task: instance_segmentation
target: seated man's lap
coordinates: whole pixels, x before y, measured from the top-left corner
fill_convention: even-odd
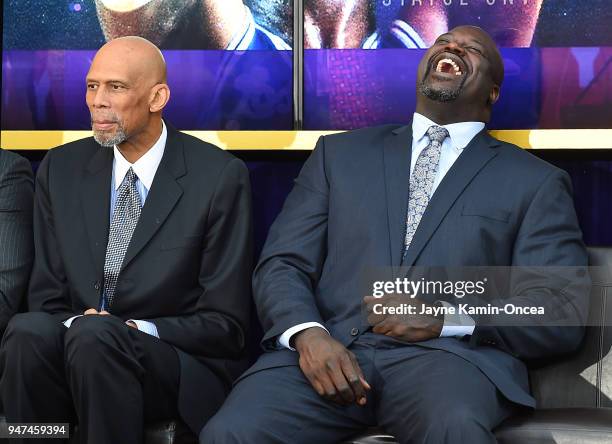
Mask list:
[[[369,426],[380,425],[389,433],[396,435],[401,442],[422,438],[434,427],[438,428],[437,433],[444,433],[445,427],[458,422],[469,426],[470,420],[485,438],[494,427],[517,410],[517,406],[504,398],[492,382],[473,364],[449,352],[412,345],[378,349],[374,343],[358,342],[349,347],[355,354],[366,378],[373,388],[368,394],[367,406],[339,406],[323,398],[316,393],[298,366],[289,366],[265,369],[249,375],[238,382],[219,412],[203,430],[200,436],[200,443],[287,442],[338,442]]]
[[[209,422],[200,433],[200,443],[251,443],[255,442],[276,443],[290,443],[336,442],[352,435],[373,423],[372,406],[360,407],[355,404],[350,406],[341,406],[325,399],[317,394],[298,366],[292,365],[265,369],[252,374],[239,381],[235,386],[219,412]]]
[[[95,358],[96,353],[121,362],[132,361],[143,389],[145,418],[150,421],[177,417],[176,405],[179,377],[179,364],[176,352],[173,347],[157,338],[127,326],[121,319],[113,316],[90,315],[75,319],[69,329],[51,315],[40,311],[17,314],[10,322],[3,344],[3,358],[9,358],[5,365],[13,365],[18,353],[24,357],[20,365],[22,370],[34,377],[35,370],[41,370],[47,373],[52,367],[58,375],[54,383],[65,388],[64,366],[72,361],[77,365],[68,365],[76,372],[92,373],[99,383],[106,381],[115,384],[121,382],[113,380],[116,376],[108,378],[101,360]],[[41,358],[45,361],[45,366],[40,365]]]

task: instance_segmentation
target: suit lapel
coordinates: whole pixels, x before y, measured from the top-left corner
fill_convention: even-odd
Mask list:
[[[113,152],[111,148],[98,147],[87,166],[83,179],[81,190],[81,201],[84,213],[84,218],[94,265],[96,276],[102,277],[104,261],[108,238],[110,211],[110,198],[113,157]]]
[[[163,156],[154,178],[138,222],[125,255],[122,268],[125,268],[144,247],[160,228],[184,192],[176,180],[186,174],[183,145],[179,132],[166,123],[168,136]]]
[[[410,126],[405,126],[395,130],[385,138],[383,152],[385,173],[384,177],[386,190],[387,209],[391,262],[392,266],[399,266],[401,261],[403,240],[405,235],[405,228],[410,174],[412,134]]]
[[[497,153],[492,148],[499,144],[496,140],[489,136],[485,128],[472,139],[444,177],[432,197],[419,224],[402,265],[407,267],[412,266],[427,243],[438,227],[453,204],[476,175]]]

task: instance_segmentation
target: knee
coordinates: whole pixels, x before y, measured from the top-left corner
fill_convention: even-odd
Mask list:
[[[483,418],[475,412],[464,407],[463,409],[448,411],[445,410],[442,414],[439,411],[437,417],[442,419],[439,420],[443,428],[453,431],[455,430],[459,431],[463,429],[471,430],[475,427],[480,428],[483,422]]]
[[[487,436],[492,432],[485,425],[485,419],[476,412],[465,407],[456,409],[458,408],[444,406],[441,411],[439,407],[435,414],[426,415],[422,420],[427,422],[423,426],[424,434],[422,442],[450,442],[459,437],[472,438],[474,442],[488,442]],[[484,441],[478,437],[485,437]]]
[[[199,444],[209,444],[230,442],[229,438],[232,427],[229,426],[228,419],[225,414],[224,416],[220,411],[208,421],[200,433],[199,438]]]
[[[244,422],[244,416],[240,416],[234,409],[225,409],[222,407],[220,411],[208,421],[200,433],[199,438],[199,444],[232,444],[252,442],[254,435],[250,426],[254,424],[253,419],[250,415],[246,415],[251,420]],[[240,428],[235,425],[240,423]]]
[[[9,322],[2,340],[2,349],[7,350],[17,348],[24,350],[30,347],[35,346],[39,349],[49,346],[55,346],[57,341],[61,336],[65,327],[61,322],[49,314],[40,312],[31,312],[27,313],[19,313],[13,316]]]
[[[95,362],[94,356],[101,354],[106,353],[110,347],[114,346],[122,336],[127,335],[127,328],[120,319],[111,316],[87,315],[76,319],[66,333],[64,343],[65,354],[68,365],[72,362]]]

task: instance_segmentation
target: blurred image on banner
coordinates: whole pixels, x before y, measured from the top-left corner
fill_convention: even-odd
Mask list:
[[[609,2],[605,0],[586,0],[578,2],[567,0],[305,0],[304,23],[306,84],[305,89],[305,126],[309,129],[350,129],[378,124],[407,122],[414,111],[414,72],[425,48],[431,46],[437,36],[459,25],[476,25],[487,31],[502,49],[506,72],[501,98],[496,107],[491,124],[494,129],[569,128],[606,128],[612,121],[612,93],[609,86],[612,75],[612,28],[609,24]]]
[[[173,99],[167,111],[168,118],[182,129],[291,129],[293,123],[292,98],[292,38],[293,2],[285,0],[108,0],[26,2],[8,0],[3,3],[3,69],[2,109],[12,112],[2,112],[2,129],[87,129],[90,124],[82,99],[85,89],[82,79],[96,49],[106,42],[118,37],[133,35],[144,37],[162,49],[172,75],[168,80],[173,92]]]

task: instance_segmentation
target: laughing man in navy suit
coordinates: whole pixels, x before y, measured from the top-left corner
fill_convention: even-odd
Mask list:
[[[588,309],[588,278],[577,269],[570,286],[558,287],[555,280],[543,280],[530,271],[520,282],[520,291],[488,302],[500,306],[511,303],[552,308],[560,323],[535,326],[499,325],[484,317],[467,315],[456,324],[443,316],[362,316],[362,306],[373,301],[363,294],[359,278],[371,267],[458,267],[485,266],[526,268],[585,267],[587,257],[573,206],[569,175],[511,144],[494,139],[484,128],[498,99],[504,73],[502,59],[490,36],[480,28],[463,26],[439,36],[418,67],[417,108],[410,126],[389,125],[322,137],[301,172],[269,234],[254,277],[254,298],[266,333],[262,342],[266,352],[239,380],[224,405],[200,434],[200,443],[335,443],[370,425],[380,425],[402,443],[495,443],[492,429],[519,409],[533,407],[525,361],[571,352],[579,346]],[[443,306],[450,301],[422,301],[421,307]]]

